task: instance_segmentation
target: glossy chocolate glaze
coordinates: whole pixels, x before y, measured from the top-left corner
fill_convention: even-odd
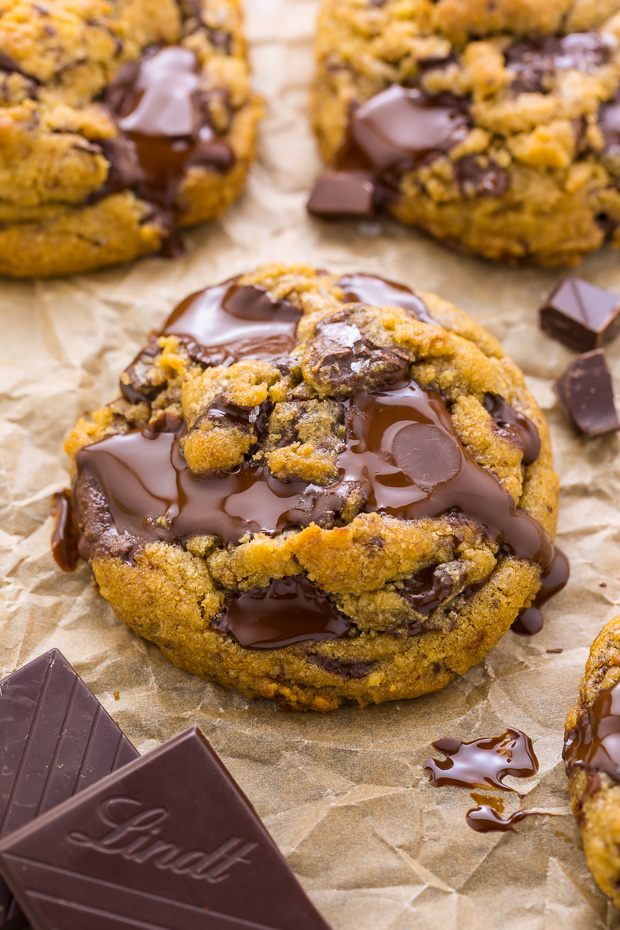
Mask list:
[[[484,395],[483,405],[493,418],[501,430],[507,433],[516,440],[517,444],[523,449],[523,464],[528,465],[533,463],[539,456],[541,444],[537,428],[530,419],[516,410],[501,396],[489,392]]]
[[[406,310],[421,322],[431,325],[440,325],[433,318],[423,300],[406,286],[383,278],[376,275],[358,273],[342,276],[336,283],[342,290],[346,300],[365,303],[376,307],[389,306],[397,306]]]
[[[302,575],[272,581],[267,588],[259,588],[227,597],[223,615],[213,621],[213,626],[221,632],[230,632],[243,647],[271,649],[309,640],[318,641],[339,638],[345,635],[350,627],[351,621],[337,610],[321,590]]]
[[[620,782],[620,681],[611,687],[601,690],[592,704],[582,715],[575,726],[566,735],[563,753],[563,758],[569,771],[574,768],[582,768],[592,775],[599,773],[606,774],[616,782]]]
[[[160,335],[180,335],[189,343],[188,350],[196,360],[208,365],[230,364],[243,358],[270,360],[287,356],[296,344],[296,327],[302,313],[287,300],[275,301],[264,288],[252,285],[238,286],[235,278],[188,296],[171,314]]]
[[[559,549],[554,546],[554,555],[550,566],[543,573],[541,577],[541,585],[531,606],[523,609],[510,628],[519,635],[533,635],[539,632],[543,628],[544,620],[541,608],[549,599],[557,593],[567,584],[570,574],[570,566],[567,556]]]
[[[478,465],[458,440],[444,402],[438,394],[427,392],[414,383],[404,383],[385,390],[357,394],[343,403],[348,438],[346,448],[338,455],[339,481],[325,489],[297,481],[285,483],[271,476],[264,465],[249,461],[235,471],[196,478],[185,465],[179,445],[180,432],[161,432],[152,437],[139,429],[116,435],[82,449],[77,456],[78,473],[93,476],[107,500],[116,530],[146,539],[182,543],[194,535],[217,535],[226,543],[237,543],[245,533],[274,533],[290,527],[325,523],[325,519],[339,514],[353,487],[363,496],[363,512],[378,512],[403,519],[433,518],[449,512],[480,522],[489,538],[522,559],[537,561],[545,568],[551,561],[553,545],[547,533],[525,510],[517,509],[497,479]]]
[[[71,572],[76,569],[79,557],[78,546],[79,538],[72,505],[71,492],[66,489],[53,494],[54,505],[54,525],[51,537],[52,554],[58,566],[64,571]]]
[[[228,171],[234,165],[235,157],[229,145],[211,130],[201,98],[199,65],[195,52],[180,46],[169,46],[149,52],[141,59],[123,67],[106,91],[105,102],[114,115],[121,136],[116,145],[105,150],[111,155],[111,176],[108,187],[130,187],[141,198],[155,205],[169,226],[173,227],[178,218],[179,205],[175,203],[180,187],[190,168],[199,166],[220,172]]]
[[[511,791],[515,791],[503,783],[502,779],[508,775],[516,777],[531,777],[538,772],[538,762],[530,738],[524,733],[514,728],[509,728],[499,736],[465,742],[455,738],[444,738],[432,743],[433,747],[445,755],[445,760],[428,759],[424,764],[424,769],[430,773],[430,785],[437,787],[449,785],[463,787],[488,786]]]

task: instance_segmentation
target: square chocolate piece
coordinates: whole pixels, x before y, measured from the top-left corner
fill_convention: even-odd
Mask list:
[[[612,380],[603,349],[599,349],[576,357],[571,362],[561,377],[554,385],[556,395],[576,428],[582,433],[590,437],[595,437],[619,430],[620,424],[615,406]]]
[[[539,311],[541,329],[554,338],[575,351],[582,352],[597,348],[614,339],[620,331],[620,296],[614,294],[588,282],[575,277],[567,277],[550,296]]]
[[[195,930],[330,930],[304,893],[248,801],[199,730],[192,728],[0,841],[0,870],[11,884],[35,930]]]
[[[5,836],[112,772],[138,757],[138,753],[60,652],[55,648],[0,681],[0,836]],[[15,930],[27,921],[9,889],[0,877],[0,930]]]

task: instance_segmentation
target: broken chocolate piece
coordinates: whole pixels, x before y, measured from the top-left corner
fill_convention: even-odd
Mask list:
[[[334,170],[328,170],[318,179],[307,205],[307,210],[311,214],[326,218],[353,217],[357,216],[362,217],[372,216],[375,212],[374,201],[376,186],[370,173],[355,171],[350,172]]]
[[[75,930],[113,928],[117,930],[212,930],[254,927],[259,930],[328,930],[327,924],[313,907],[248,801],[197,728],[192,728],[0,842],[0,870],[12,884],[35,930]]]
[[[0,773],[0,836],[5,836],[136,758],[138,753],[59,651],[53,649],[7,677],[0,684],[0,755],[2,762]],[[25,918],[7,885],[0,878],[0,929],[15,930],[25,924]]]
[[[612,380],[603,349],[597,350],[577,356],[571,362],[561,377],[553,386],[556,396],[577,429],[586,436],[595,437],[619,430],[620,424],[615,406]]]
[[[567,277],[550,296],[540,309],[540,325],[543,331],[575,351],[586,351],[597,348],[614,339],[620,331],[620,297],[593,284],[575,277]]]

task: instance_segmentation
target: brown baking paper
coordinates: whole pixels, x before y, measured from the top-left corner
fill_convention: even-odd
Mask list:
[[[510,270],[459,256],[386,220],[328,225],[307,219],[303,205],[320,164],[308,123],[307,91],[312,72],[311,40],[316,14],[315,0],[246,0],[257,88],[269,101],[258,154],[245,194],[220,221],[189,234],[187,254],[172,261],[155,258],[117,269],[63,280],[0,284],[2,322],[0,384],[3,415],[0,425],[0,674],[7,674],[52,646],[59,646],[142,753],[194,723],[201,727],[245,791],[316,905],[336,930],[445,930],[490,927],[512,930],[620,928],[620,920],[589,876],[570,807],[561,754],[564,717],[576,696],[589,646],[602,625],[617,612],[620,595],[618,435],[592,441],[576,438],[555,403],[550,386],[572,354],[538,331],[536,309],[561,274],[534,270]],[[379,273],[452,300],[491,330],[525,371],[530,387],[549,417],[563,490],[558,540],[572,560],[570,585],[545,608],[545,629],[532,639],[508,633],[484,662],[440,692],[421,699],[361,709],[350,707],[325,715],[291,713],[264,701],[254,702],[177,670],[154,648],[128,631],[93,589],[87,565],[68,576],[56,569],[49,551],[51,493],[69,482],[62,442],[78,416],[114,395],[119,372],[180,299],[198,288],[269,261],[310,263],[339,272],[356,269]],[[534,741],[541,772],[519,788],[528,792],[523,805],[554,811],[558,816],[527,819],[515,833],[479,835],[466,827],[465,812],[474,805],[463,788],[431,789],[422,768],[434,740],[447,735],[468,739],[500,734],[508,725],[526,731]],[[583,264],[581,275],[620,293],[620,254],[605,250]],[[610,362],[620,378],[620,340],[609,349]],[[517,797],[505,795],[508,811],[516,808]]]

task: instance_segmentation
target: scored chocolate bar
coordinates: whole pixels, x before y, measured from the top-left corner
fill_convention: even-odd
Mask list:
[[[0,681],[0,836],[5,836],[105,776],[138,757],[138,753],[60,652],[54,649]],[[26,919],[8,887],[0,877],[0,930],[14,930],[25,925]]]
[[[192,728],[0,841],[0,871],[11,884],[35,930],[137,930],[330,930],[311,904],[248,801],[199,730]]]

